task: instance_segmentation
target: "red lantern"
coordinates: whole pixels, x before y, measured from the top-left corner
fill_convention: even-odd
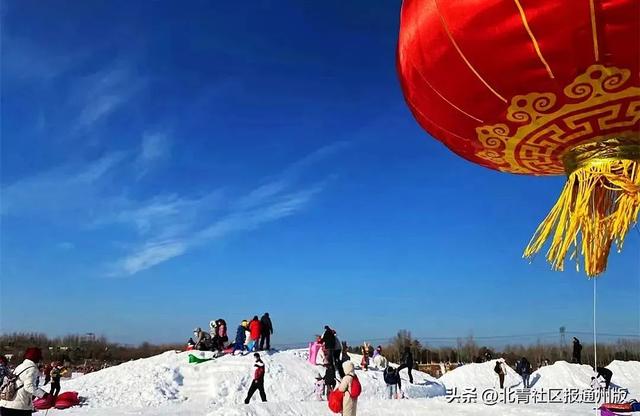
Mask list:
[[[473,162],[492,169],[519,174],[546,175],[567,174],[569,179],[557,204],[541,225],[524,254],[530,256],[539,251],[548,235],[553,237],[548,257],[556,269],[562,269],[566,254],[573,247],[584,257],[586,273],[594,277],[605,269],[610,246],[615,241],[621,246],[627,231],[638,218],[640,204],[640,0],[405,0],[402,7],[397,66],[406,101],[420,125],[454,152]]]

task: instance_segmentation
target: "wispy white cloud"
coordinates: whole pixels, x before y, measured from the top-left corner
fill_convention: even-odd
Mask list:
[[[162,132],[156,132],[152,133],[145,133],[143,136],[140,147],[140,152],[136,163],[137,175],[138,179],[146,175],[155,167],[160,163],[168,159],[170,154],[172,143],[168,135]]]
[[[145,81],[136,76],[122,63],[118,62],[96,73],[89,75],[78,81],[71,97],[73,105],[78,108],[78,115],[71,129],[76,133],[86,132],[95,127],[97,123],[103,121],[120,109],[141,89]]]
[[[100,197],[100,191],[99,184],[105,180],[125,158],[126,154],[121,152],[109,154],[89,163],[74,163],[56,168],[27,177],[2,187],[0,192],[2,196],[0,214],[10,216],[22,216],[51,217],[60,219],[61,215],[94,209],[95,203]]]
[[[31,176],[2,187],[2,215],[46,219],[59,223],[70,223],[87,232],[110,229],[114,225],[127,227],[130,231],[127,241],[115,241],[124,252],[120,257],[107,262],[110,275],[130,276],[156,266],[196,248],[238,234],[251,231],[270,223],[289,217],[305,209],[326,186],[328,180],[315,173],[312,179],[304,178],[318,162],[343,145],[329,145],[293,163],[281,172],[244,191],[215,187],[199,194],[177,192],[156,194],[144,199],[135,199],[113,184],[127,173],[133,174],[145,150],[143,143],[138,157],[131,152],[111,153],[90,162],[70,164]],[[65,243],[58,248],[71,247]]]
[[[293,215],[304,208],[312,200],[313,196],[322,190],[324,185],[318,184],[308,189],[279,195],[273,200],[264,200],[257,204],[251,209],[227,212],[219,216],[219,219],[199,231],[192,224],[175,233],[164,233],[171,235],[173,239],[164,239],[153,237],[136,247],[122,259],[118,260],[113,266],[111,275],[131,275],[152,267],[185,253],[189,250],[213,241],[221,240],[231,235],[256,229],[265,224]]]
[[[165,241],[155,241],[146,243],[132,255],[130,255],[123,259],[117,264],[114,274],[118,274],[119,271],[131,275],[159,264],[184,253],[188,249],[183,241],[167,240]]]
[[[141,145],[141,151],[140,160],[144,162],[153,162],[166,158],[169,152],[171,144],[169,139],[166,134],[158,133],[148,134],[148,133],[143,136],[143,139]]]
[[[307,185],[301,184],[300,177],[305,169],[344,147],[344,142],[323,147],[289,166],[282,173],[259,185],[245,193],[235,197],[225,196],[226,206],[221,207],[211,203],[211,198],[184,201],[176,200],[167,204],[157,201],[133,213],[126,214],[148,237],[114,265],[113,275],[131,275],[181,255],[194,248],[232,235],[250,231],[272,222],[294,215],[307,207],[316,195],[325,188],[327,181],[323,180]],[[136,219],[148,218],[143,212],[163,213],[165,218],[171,217],[173,212],[180,212],[182,221],[178,220],[166,222],[168,228],[162,227],[156,228],[155,233],[148,233],[149,228],[144,219],[140,221]],[[211,209],[212,205],[220,209],[212,214]],[[181,205],[180,209],[174,210],[175,203]],[[222,191],[214,194],[220,197]]]

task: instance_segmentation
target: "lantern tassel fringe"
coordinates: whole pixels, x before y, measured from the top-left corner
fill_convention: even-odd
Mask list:
[[[566,256],[572,250],[571,259],[575,259],[579,268],[579,258],[583,256],[585,272],[591,278],[605,271],[611,246],[615,242],[620,252],[627,233],[637,220],[640,210],[640,160],[595,159],[588,162],[571,172],[560,196],[552,210],[539,226],[524,253],[524,258],[531,258],[541,250],[546,240],[551,237],[551,244],[546,256],[554,270],[563,270]]]

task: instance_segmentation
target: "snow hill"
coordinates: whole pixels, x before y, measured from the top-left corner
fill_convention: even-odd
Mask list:
[[[445,374],[438,380],[447,388],[451,389],[456,388],[460,389],[476,387],[478,391],[491,388],[499,388],[499,384],[498,377],[494,370],[497,359],[482,363],[472,363],[463,365]],[[507,374],[505,378],[505,387],[514,387],[521,383],[521,377],[511,368],[507,366]]]
[[[62,390],[74,390],[87,399],[87,408],[116,408],[131,407],[138,408],[159,407],[173,403],[185,403],[201,409],[217,409],[211,414],[230,415],[234,414],[232,409],[242,405],[252,379],[254,358],[251,354],[244,356],[227,355],[201,364],[188,364],[188,355],[193,354],[202,358],[210,358],[214,354],[207,352],[181,352],[169,351],[154,357],[132,361],[67,381],[62,385]],[[269,403],[315,401],[314,386],[316,374],[324,374],[324,368],[307,363],[307,350],[290,350],[269,354],[261,354],[267,368],[265,379],[265,389]],[[403,370],[403,385],[406,395],[411,398],[424,398],[444,395],[444,388],[432,376],[414,370],[414,384],[410,385],[406,374]],[[364,371],[358,370],[357,374],[363,387],[362,399],[384,399],[385,386],[382,371],[376,370]],[[362,357],[354,354],[351,359],[357,364]],[[257,393],[253,400],[260,400]]]
[[[101,416],[124,415],[159,416],[179,415],[192,416],[331,416],[326,403],[316,401],[312,390],[317,373],[324,373],[324,369],[307,363],[307,350],[289,350],[262,355],[267,368],[265,384],[268,403],[261,403],[257,394],[250,405],[244,405],[243,401],[252,379],[253,358],[251,354],[244,356],[225,356],[200,364],[188,364],[188,352],[171,351],[152,357],[133,361],[62,382],[62,391],[74,390],[87,399],[86,406],[62,411],[50,410],[48,416]],[[414,371],[414,385],[409,384],[406,371],[402,371],[403,389],[410,400],[384,400],[385,385],[380,370],[356,371],[364,389],[358,405],[358,416],[420,415],[433,414],[494,416],[500,414],[540,416],[593,414],[592,405],[531,405],[501,404],[490,406],[482,404],[447,403],[444,396],[445,387],[477,387],[478,391],[497,386],[497,375],[492,371],[496,361],[479,364],[468,364],[453,370],[437,380],[424,373]],[[536,387],[584,387],[589,384],[591,375],[589,367],[559,362],[543,368],[532,375]],[[613,383],[629,389],[637,399],[640,392],[640,362],[614,361],[609,367],[614,372]],[[509,369],[506,386],[520,385],[520,377]],[[212,353],[190,352],[201,357],[212,357]],[[353,354],[352,359],[358,368],[361,356]]]
[[[595,375],[592,367],[588,365],[571,364],[565,361],[559,361],[551,365],[543,367],[533,373],[530,377],[530,388],[541,390],[570,388],[587,389],[591,387],[591,377]],[[443,375],[438,381],[448,388],[455,388],[462,389],[475,386],[479,390],[498,387],[498,378],[493,369],[495,365],[496,360],[489,361],[491,362],[467,364],[457,368]],[[640,361],[619,361],[615,360],[607,367],[613,372],[612,383],[615,387],[628,389],[631,397],[640,397]],[[521,377],[509,367],[505,381],[505,387],[522,387]]]

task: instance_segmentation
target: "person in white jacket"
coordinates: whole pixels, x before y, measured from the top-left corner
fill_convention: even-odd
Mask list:
[[[15,399],[10,401],[0,400],[0,416],[32,416],[33,408],[32,396],[40,398],[48,395],[45,391],[37,387],[37,383],[39,376],[38,364],[42,359],[42,353],[39,348],[31,347],[26,350],[24,356],[24,361],[12,372],[19,378],[16,382],[18,388]]]
[[[345,375],[342,379],[338,387],[338,390],[344,393],[342,415],[345,416],[356,416],[357,408],[357,398],[352,398],[350,393],[351,389],[351,385],[355,374],[355,369],[354,364],[350,361],[345,361],[342,366]]]

